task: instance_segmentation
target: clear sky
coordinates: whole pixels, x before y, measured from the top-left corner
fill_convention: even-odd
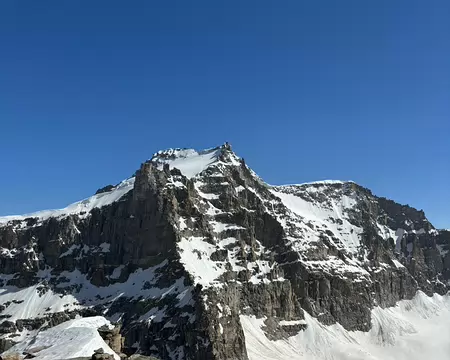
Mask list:
[[[0,1],[0,215],[23,213],[48,208],[58,208],[91,195],[100,187],[126,178],[157,150],[172,147],[208,148],[228,141],[255,171],[271,184],[299,183],[323,179],[350,179],[372,189],[375,193],[424,210],[437,227],[450,227],[450,4],[449,0],[347,1],[234,1],[30,1]]]

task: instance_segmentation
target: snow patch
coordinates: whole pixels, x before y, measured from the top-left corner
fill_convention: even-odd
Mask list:
[[[398,260],[394,259],[392,260],[394,264],[397,269],[404,268],[404,267]]]
[[[279,325],[284,326],[301,325],[305,325],[307,324],[305,320],[295,320],[287,321],[283,320],[279,322]]]
[[[110,252],[110,244],[104,242],[99,245],[100,249],[100,252],[107,253],[105,252]]]
[[[122,271],[125,267],[125,265],[121,265],[117,267],[113,270],[113,273],[108,277],[111,279],[118,279],[120,276],[122,272]]]
[[[239,226],[235,224],[229,224],[223,223],[216,221],[210,221],[210,225],[211,224],[213,228],[215,233],[220,233],[227,230],[245,230],[245,228],[241,226]]]
[[[180,252],[181,261],[186,269],[194,278],[195,283],[199,283],[204,286],[208,286],[217,281],[217,278],[225,272],[225,268],[223,264],[219,262],[215,262],[210,259],[211,254],[216,250],[215,246],[207,242],[201,237],[191,237],[187,238],[182,238],[178,245]]]
[[[72,253],[73,255],[73,252],[81,247],[81,245],[77,245],[73,244],[75,245],[71,245],[68,250],[62,253],[59,257],[60,258],[71,255]]]

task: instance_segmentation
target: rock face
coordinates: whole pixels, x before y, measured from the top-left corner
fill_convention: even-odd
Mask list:
[[[134,176],[118,185],[102,188],[91,198],[61,210],[41,212],[27,216],[0,218],[0,278],[3,291],[0,295],[0,346],[7,350],[19,333],[38,331],[78,316],[103,315],[118,325],[115,331],[99,329],[100,334],[115,352],[130,355],[134,353],[166,359],[248,359],[240,315],[249,315],[265,319],[265,335],[272,340],[292,336],[305,329],[305,311],[324,324],[340,323],[345,329],[368,331],[371,325],[370,313],[374,306],[388,307],[403,299],[411,299],[419,289],[428,294],[448,292],[450,276],[450,232],[435,230],[423,212],[374,195],[368,190],[352,182],[319,182],[309,184],[271,187],[265,183],[226,145],[204,151],[175,149],[159,152],[141,166]]]
[[[110,330],[108,326],[103,326],[99,328],[98,327],[98,331],[103,339],[104,339],[106,343],[115,353],[120,354],[123,346],[122,337],[120,333],[120,328],[115,326],[112,330],[111,328]]]
[[[93,356],[92,354],[91,360],[114,360],[114,356],[110,354],[106,354],[103,349],[104,348],[100,348],[96,350],[95,349]]]

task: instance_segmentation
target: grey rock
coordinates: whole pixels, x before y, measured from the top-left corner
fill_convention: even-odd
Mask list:
[[[132,360],[158,360],[157,358],[150,356],[146,356],[138,354],[133,354],[127,359]]]
[[[103,326],[98,329],[99,333],[109,347],[115,352],[119,354],[122,350],[123,342],[122,337],[120,333],[120,328],[116,327],[110,330],[107,326]]]
[[[24,357],[17,353],[11,353],[7,354],[4,354],[0,355],[0,360],[22,360],[23,358]]]
[[[38,293],[72,294],[85,308],[52,313],[50,309],[35,319],[5,320],[0,324],[0,348],[4,351],[12,344],[7,336],[18,330],[43,330],[79,316],[107,315],[119,319],[113,330],[103,326],[97,330],[107,344],[118,354],[126,354],[133,360],[169,359],[171,353],[183,353],[185,359],[247,359],[245,339],[239,316],[243,314],[266,318],[264,329],[266,336],[273,340],[287,338],[305,329],[304,312],[316,317],[324,324],[339,323],[348,330],[369,331],[371,309],[375,306],[388,307],[403,299],[411,299],[417,291],[447,293],[450,276],[450,231],[437,231],[421,211],[372,194],[370,190],[353,183],[337,183],[271,187],[258,178],[243,160],[237,160],[229,144],[214,149],[220,161],[210,166],[196,178],[188,179],[176,168],[170,169],[164,160],[173,159],[177,150],[165,152],[142,164],[135,176],[134,188],[118,201],[85,214],[46,219],[31,218],[0,225],[0,246],[10,251],[0,254],[0,272],[3,286],[27,287],[39,283]],[[209,255],[197,249],[197,259],[211,261],[224,272],[216,280],[221,286],[202,287],[181,262],[180,241],[189,237],[201,238],[212,250]],[[334,226],[326,226],[295,214],[285,205],[277,194],[294,196],[312,204],[330,209],[346,195],[355,205],[344,209],[342,216],[325,219]],[[124,285],[123,297],[85,299],[78,296],[85,283],[70,282],[67,273],[77,270],[92,284],[100,288]],[[359,248],[350,251],[344,242],[347,224],[361,230]],[[131,283],[133,275],[152,268],[155,275],[136,285]],[[138,285],[142,293],[153,291],[152,296],[130,297],[125,290]],[[310,264],[331,261],[345,266],[314,267]],[[96,351],[91,359],[108,360],[111,355]],[[380,233],[380,227],[389,229],[391,238]],[[0,303],[0,314],[8,308],[11,304]],[[308,231],[321,235],[309,241]],[[300,251],[293,245],[306,243],[311,241]],[[104,187],[97,194],[111,191],[113,187]],[[346,266],[356,266],[359,271],[347,271]],[[391,236],[400,228],[403,236]],[[223,230],[217,232],[217,224],[222,224]],[[292,325],[279,325],[282,319]],[[105,243],[109,251],[101,251]]]

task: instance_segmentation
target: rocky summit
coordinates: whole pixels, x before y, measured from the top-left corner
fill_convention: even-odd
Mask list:
[[[135,358],[215,360],[268,359],[391,359],[384,349],[402,347],[408,335],[425,332],[429,339],[437,339],[427,326],[450,314],[450,302],[447,294],[450,282],[450,231],[435,229],[422,211],[375,195],[369,190],[353,182],[325,181],[298,185],[270,186],[260,178],[226,144],[209,150],[172,149],[158,152],[141,166],[133,176],[114,186],[105,186],[91,197],[62,209],[0,218],[0,348],[4,358],[68,359],[83,358]],[[434,359],[450,359],[449,340],[440,348],[444,355]],[[405,358],[413,359],[417,346],[401,350]],[[448,326],[438,330],[448,335]]]

